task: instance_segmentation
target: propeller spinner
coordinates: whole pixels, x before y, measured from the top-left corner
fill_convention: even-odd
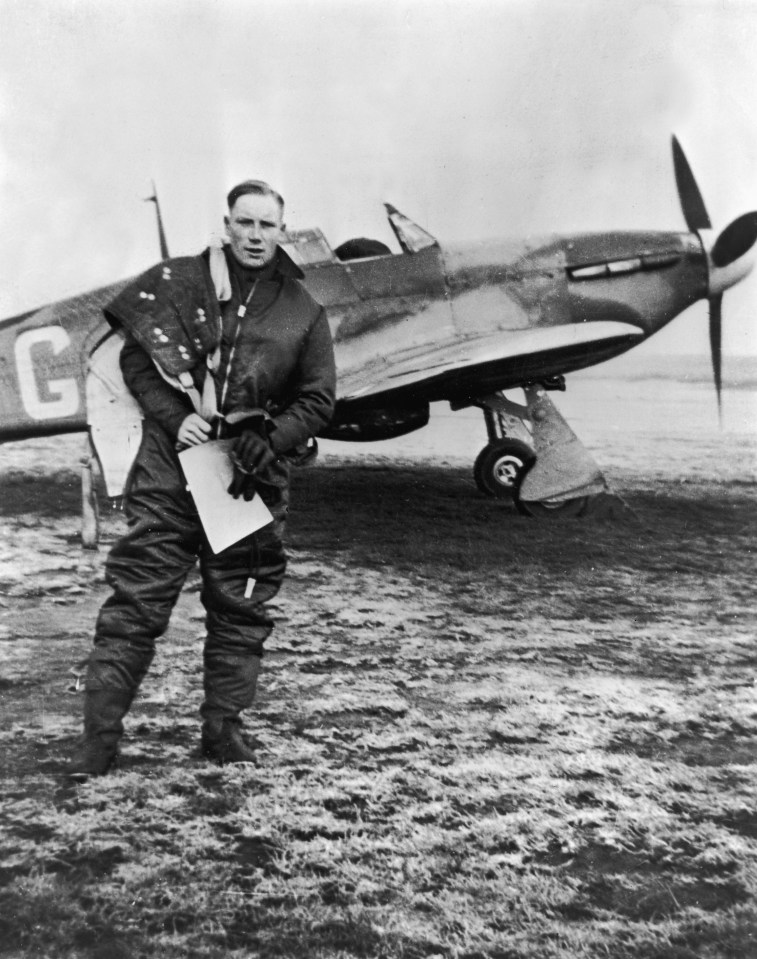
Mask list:
[[[711,222],[700,191],[689,164],[677,138],[673,135],[672,144],[674,166],[677,188],[685,221],[690,231],[699,233],[708,258],[709,276],[709,333],[713,374],[717,398],[719,416],[721,416],[722,370],[722,302],[723,292],[745,277],[751,270],[753,263],[745,258],[757,239],[757,212],[746,213],[732,222],[715,239],[711,233]]]

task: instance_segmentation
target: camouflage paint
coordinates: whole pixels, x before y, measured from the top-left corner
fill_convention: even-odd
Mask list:
[[[581,369],[621,353],[662,327],[695,301],[707,295],[707,259],[697,234],[634,232],[541,237],[523,241],[492,241],[462,246],[427,246],[420,251],[341,262],[332,256],[304,266],[306,287],[328,308],[336,349],[340,406],[380,407],[443,399],[459,402],[542,378]],[[84,378],[88,354],[107,330],[100,310],[129,281],[125,281],[0,322],[0,427],[4,440],[86,429]],[[588,334],[579,335],[585,323]]]

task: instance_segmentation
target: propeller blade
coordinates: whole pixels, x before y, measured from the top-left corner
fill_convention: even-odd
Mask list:
[[[726,227],[719,235],[711,251],[712,262],[720,268],[729,265],[747,252],[754,244],[757,239],[757,212],[750,212],[739,217]]]
[[[695,232],[701,229],[711,229],[711,223],[702,197],[695,179],[684,153],[677,139],[674,135],[672,141],[673,159],[676,183],[680,201],[685,220],[689,230]]]
[[[722,294],[718,294],[709,298],[709,332],[713,373],[717,399],[719,420],[722,426],[722,405],[721,401],[722,381]]]

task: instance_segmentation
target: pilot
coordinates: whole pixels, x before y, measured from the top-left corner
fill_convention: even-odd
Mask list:
[[[105,569],[112,592],[100,610],[86,672],[83,736],[68,770],[77,781],[106,773],[116,761],[125,716],[154,655],[156,638],[163,634],[188,573],[199,556],[206,621],[201,747],[204,755],[219,764],[254,761],[254,750],[242,735],[241,713],[253,704],[264,644],[274,625],[265,606],[280,589],[286,562],[282,539],[287,511],[290,462],[299,450],[329,422],[335,403],[335,363],[326,313],[301,284],[302,273],[282,248],[284,202],[279,194],[263,181],[251,180],[236,185],[227,196],[226,239],[197,256],[167,259],[128,285],[104,311],[108,320],[125,334],[120,363],[124,380],[144,411],[143,436],[125,503],[128,531],[112,548]],[[210,549],[180,467],[177,451],[216,439],[232,439],[233,480],[226,495],[250,499],[257,491],[273,515],[273,523],[215,555]]]

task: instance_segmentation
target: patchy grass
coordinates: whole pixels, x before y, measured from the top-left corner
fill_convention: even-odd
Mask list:
[[[41,528],[21,472],[0,479],[5,544],[0,628],[4,850],[0,867],[0,955],[19,957],[268,957],[286,959],[576,959],[739,959],[757,953],[757,818],[757,699],[755,695],[755,486],[711,482],[647,484],[629,472],[616,478],[630,510],[619,515],[543,525],[477,496],[465,470],[363,465],[346,470],[327,464],[298,475],[290,534],[291,572],[282,592],[258,705],[247,721],[261,753],[257,766],[218,769],[199,758],[197,714],[201,693],[202,612],[193,575],[131,715],[119,772],[80,787],[64,785],[65,759],[80,725],[68,669],[87,654],[96,609],[104,596],[101,554],[81,554],[76,543],[78,501],[71,473],[43,470],[47,507]],[[121,519],[115,510],[105,516],[107,538],[115,536]]]

